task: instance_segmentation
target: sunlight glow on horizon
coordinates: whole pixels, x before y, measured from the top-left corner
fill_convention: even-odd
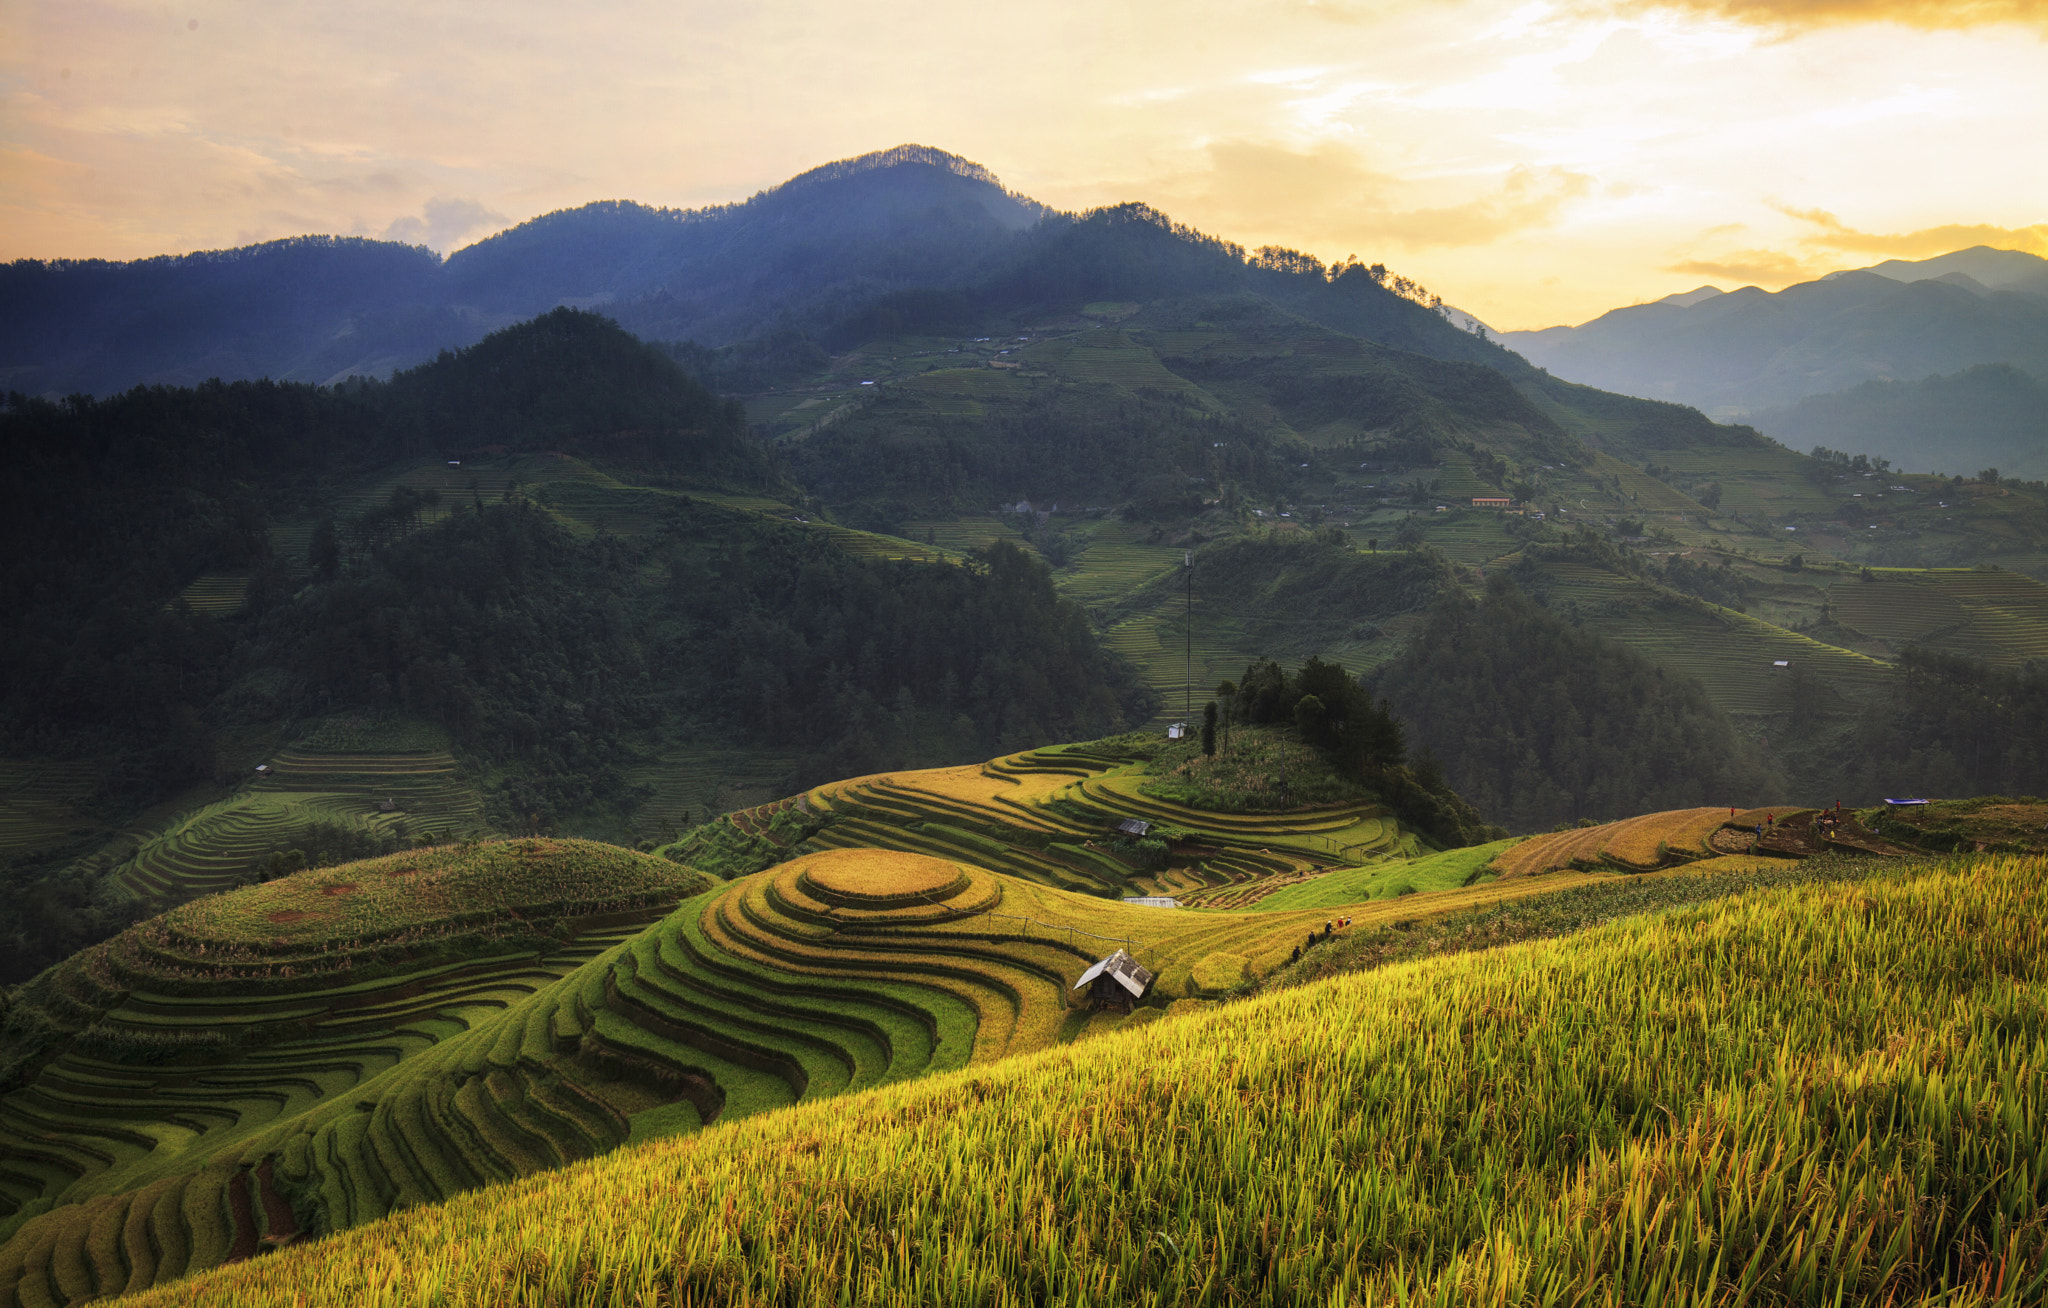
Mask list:
[[[26,0],[0,17],[0,257],[138,258],[320,232],[401,239],[448,251],[539,214],[606,198],[685,208],[740,199],[820,163],[917,141],[985,164],[1009,187],[1063,210],[1142,199],[1189,225],[1235,241],[1387,263],[1500,329],[1548,326],[1707,283],[1775,287],[1888,257],[1927,258],[1949,237],[2048,254],[2048,179],[2034,162],[2048,133],[2048,10],[2030,0],[2002,0],[1981,10],[1994,24],[1951,28],[1929,4],[1726,0],[1322,4],[1048,4],[1029,12],[933,11],[898,0],[835,8],[804,0],[741,7],[617,0],[575,10],[509,0],[484,19],[451,0],[311,0],[276,8],[235,0],[185,0],[180,10],[128,0]]]

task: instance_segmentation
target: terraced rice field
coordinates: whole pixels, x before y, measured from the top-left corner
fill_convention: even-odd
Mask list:
[[[1194,385],[1163,365],[1154,351],[1136,343],[1119,330],[1103,329],[1026,347],[1021,356],[1024,361],[1048,368],[1069,381],[1110,384],[1132,389],[1197,390]]]
[[[1703,807],[1642,815],[1593,827],[1577,828],[1531,837],[1497,855],[1492,865],[1504,876],[1526,876],[1562,868],[1607,866],[1627,871],[1644,871],[1717,854],[1708,839],[1730,819],[1730,810],[1720,807]]]
[[[1454,562],[1466,566],[1482,566],[1520,549],[1520,543],[1506,533],[1497,514],[1490,511],[1468,509],[1444,515],[1433,515],[1425,524],[1426,540]]]
[[[195,612],[222,615],[233,613],[243,605],[250,579],[247,574],[203,574],[181,590],[177,599]]]
[[[1184,600],[1168,595],[1148,610],[1115,625],[1102,635],[1104,645],[1131,661],[1145,681],[1160,694],[1160,707],[1149,726],[1162,727],[1167,723],[1193,721],[1220,681],[1237,679],[1254,656],[1237,624],[1213,619],[1198,606],[1190,669]]]
[[[622,1143],[1047,1048],[1100,1025],[1070,999],[1074,977],[1114,948],[1130,949],[1157,977],[1157,994],[1191,999],[1277,968],[1328,919],[1323,909],[1245,914],[1153,910],[1066,891],[935,855],[860,847],[814,853],[670,905],[701,879],[665,861],[577,842],[507,841],[469,853],[453,847],[329,869],[203,901],[138,927],[48,977],[38,996],[73,1024],[57,1055],[0,1108],[0,1302],[66,1302],[131,1288],[609,1150]],[[1555,887],[1529,881],[1357,908],[1361,926],[1449,911]],[[1089,761],[1055,755],[1000,761],[1033,786],[1045,769],[1089,770]],[[938,799],[1009,784],[1000,776],[933,778]],[[1327,829],[1339,814],[1304,819]]]
[[[57,1018],[57,1055],[0,1109],[0,1303],[67,1303],[153,1282],[659,1135],[1044,1049],[1123,1021],[1077,1008],[1071,982],[1088,964],[1123,947],[1156,975],[1153,994],[1175,1002],[1217,995],[1278,968],[1332,917],[1331,870],[1420,851],[1372,804],[1274,814],[1212,814],[1144,795],[1142,766],[1108,743],[1026,751],[975,766],[859,777],[731,817],[742,830],[762,831],[772,809],[800,804],[826,823],[776,867],[707,889],[702,874],[612,847],[543,840],[444,847],[309,873],[185,905],[50,973],[24,996]],[[1601,874],[1510,875],[1491,882],[1447,862],[1436,893],[1389,894],[1342,907],[1363,928],[1408,921],[1586,883]],[[1116,828],[1130,817],[1180,829],[1166,868],[1139,873]],[[364,777],[366,757],[285,752],[273,800],[294,778]],[[1603,853],[1670,839],[1701,814],[1673,814],[1597,832]],[[1118,902],[1134,892],[1173,894],[1190,908],[1164,910]],[[387,760],[387,780],[425,754]]]
[[[395,813],[413,832],[445,836],[466,833],[481,823],[481,799],[461,777],[454,757],[445,751],[342,752],[289,748],[268,759],[269,772],[252,782],[251,790],[259,795],[345,797],[345,803],[322,806],[366,815],[377,812],[380,801],[393,800]]]
[[[1865,702],[1883,693],[1893,672],[1888,664],[1778,628],[1747,615],[1710,607],[1708,611],[1661,601],[1639,584],[1588,565],[1561,562],[1544,564],[1555,581],[1554,599],[1578,601],[1586,624],[1651,660],[1700,680],[1714,704],[1725,712],[1788,716],[1798,687],[1803,686],[1810,708],[1824,712],[1839,712],[1850,702]]]
[[[1008,540],[1019,547],[1035,553],[1035,549],[1019,533],[1013,523],[993,515],[976,515],[946,520],[922,520],[906,524],[905,530],[913,543],[926,541],[928,534],[939,549],[961,554],[983,549],[998,539]]]
[[[2042,859],[1981,859],[1892,878],[1755,893],[1610,923],[1576,936],[1351,975],[1164,1022],[1120,1038],[880,1089],[571,1168],[154,1293],[144,1304],[213,1308],[353,1301],[471,1306],[544,1303],[895,1304],[1129,1303],[1144,1308],[1228,1300],[1267,1304],[1815,1304],[2031,1308],[2048,1290],[2040,1217],[2048,1202],[2048,1057],[2037,1026],[2044,986],[2029,967],[2048,919]]]
[[[1695,499],[1664,481],[1605,453],[1595,453],[1595,471],[1599,474],[1618,478],[1628,499],[1628,507],[1631,512],[1671,515],[1688,515],[1688,521],[1699,522],[1709,517],[1709,511]]]
[[[1054,574],[1055,583],[1064,595],[1084,605],[1120,598],[1156,578],[1179,569],[1183,563],[1183,550],[1131,540],[1121,524],[1103,524],[1093,535],[1091,542],[1077,560]]]
[[[0,859],[32,853],[37,850],[67,844],[91,834],[98,824],[81,807],[98,786],[103,770],[97,760],[0,759]]]
[[[315,823],[340,824],[447,839],[482,827],[481,799],[459,776],[455,760],[444,751],[357,753],[315,751],[294,747],[271,758],[268,773],[254,780],[245,793],[188,813],[141,841],[131,858],[114,872],[114,884],[130,896],[164,904],[230,888],[245,876],[257,873],[269,853],[290,848],[298,833]],[[394,802],[393,812],[381,811],[386,800]]]
[[[2022,574],[1996,569],[1872,569],[1872,580],[1842,579],[1829,588],[1828,599],[1835,619],[1868,635],[1897,644],[1920,643],[1967,652],[1972,656],[2002,666],[2017,666],[2030,659],[2048,658],[2048,586]]]
[[[797,851],[844,848],[896,849],[966,862],[1054,888],[1102,896],[1167,895],[1199,908],[1245,908],[1272,892],[1340,866],[1421,851],[1414,836],[1372,804],[1278,814],[1232,815],[1192,809],[1141,793],[1144,776],[1122,759],[1076,748],[1029,751],[973,767],[881,774],[815,788],[803,798],[810,812],[831,815],[834,821]],[[1164,870],[1142,871],[1115,847],[1119,824],[1131,819],[1200,832]]]
[[[703,877],[659,860],[572,842],[521,842],[474,851],[446,849],[311,873],[188,906],[136,928],[42,977],[25,993],[63,1024],[55,1054],[0,1104],[0,1304],[62,1303],[144,1286],[297,1238],[308,1219],[333,1227],[612,1148],[632,1130],[594,1041],[570,1038],[588,1057],[542,1068],[575,1018],[535,1002],[703,886]]]
[[[664,758],[656,765],[629,775],[631,783],[650,787],[655,793],[634,812],[631,829],[642,838],[667,839],[734,808],[750,806],[775,797],[796,760],[790,756],[714,751],[680,751]]]

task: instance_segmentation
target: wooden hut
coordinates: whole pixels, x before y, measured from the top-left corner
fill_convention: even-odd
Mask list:
[[[1120,949],[1088,968],[1073,985],[1074,990],[1086,990],[1090,1006],[1097,1009],[1108,1009],[1128,1013],[1135,1001],[1143,998],[1154,978],[1152,973],[1141,965],[1124,950]]]

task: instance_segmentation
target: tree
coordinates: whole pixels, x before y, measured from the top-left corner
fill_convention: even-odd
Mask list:
[[[340,559],[339,547],[333,519],[323,517],[315,526],[308,547],[308,563],[319,580],[324,582],[333,580],[338,570]]]
[[[1310,694],[1302,697],[1295,705],[1294,716],[1297,727],[1304,741],[1319,746],[1329,744],[1330,730],[1330,716],[1324,701],[1316,695]]]
[[[1218,705],[1212,700],[1205,704],[1201,737],[1202,750],[1205,756],[1214,756],[1216,752],[1216,744],[1218,720]]]

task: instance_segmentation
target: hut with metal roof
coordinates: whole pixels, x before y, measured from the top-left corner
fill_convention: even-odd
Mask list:
[[[1155,977],[1123,949],[1119,949],[1086,970],[1074,984],[1073,990],[1086,990],[1090,1007],[1129,1012],[1134,1002],[1143,998]]]

